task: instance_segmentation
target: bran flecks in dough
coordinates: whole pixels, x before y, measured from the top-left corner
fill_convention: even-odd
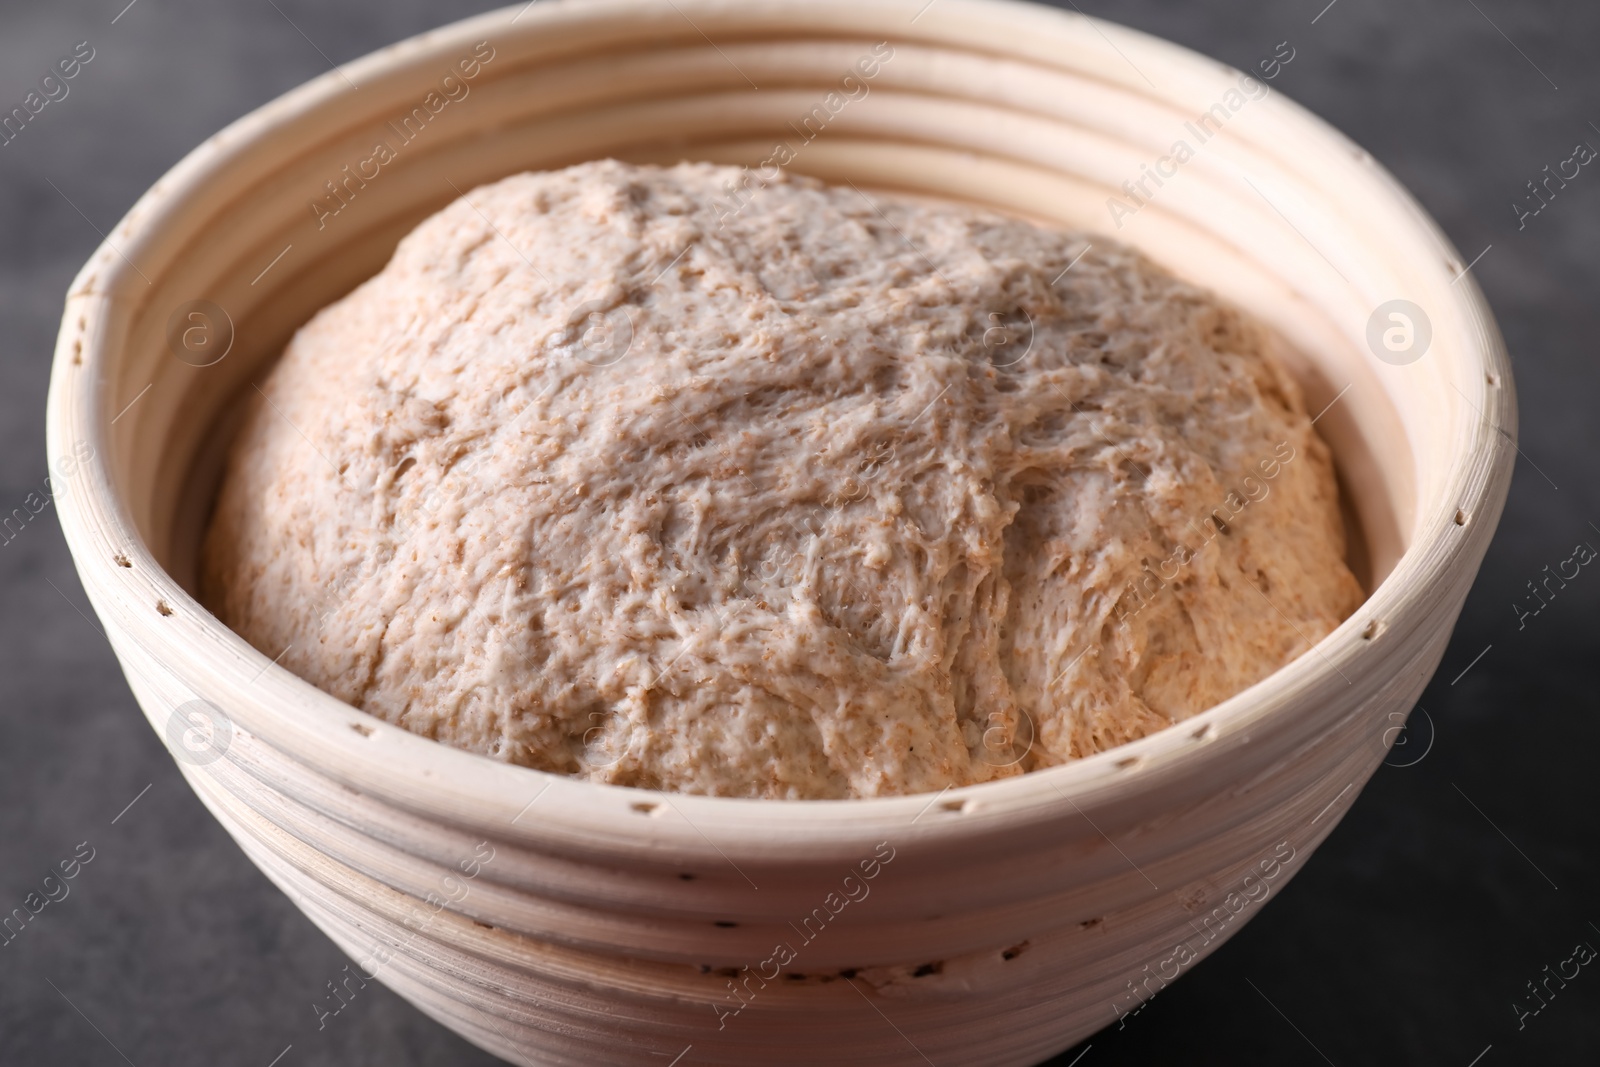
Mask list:
[[[775,798],[844,798],[938,790],[1054,765],[1139,737],[1204,710],[1273,672],[1346,619],[1363,595],[1346,565],[1334,470],[1265,328],[1123,247],[963,207],[875,197],[790,176],[768,185],[739,213],[718,206],[737,171],[699,163],[652,169],[606,161],[510,178],[472,191],[406,236],[386,269],[304,325],[245,411],[204,548],[206,602],[262,652],[340,699],[422,735],[501,760],[621,784],[707,794]]]

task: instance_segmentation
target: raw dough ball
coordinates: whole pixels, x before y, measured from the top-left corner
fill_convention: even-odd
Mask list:
[[[957,787],[1086,756],[1192,716],[1265,677],[1336,627],[1363,596],[1347,567],[1332,464],[1264,328],[1108,239],[1056,232],[961,206],[876,197],[791,176],[728,197],[739,171],[695,163],[664,169],[603,162],[507,179],[472,191],[410,233],[383,271],[302,327],[244,415],[204,550],[207,603],[259,650],[340,699],[431,739],[516,763],[621,784],[708,794],[781,798],[861,797]]]

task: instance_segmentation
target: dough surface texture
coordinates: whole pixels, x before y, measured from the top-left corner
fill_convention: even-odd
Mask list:
[[[1059,232],[967,207],[874,195],[788,176],[729,200],[738,170],[695,163],[655,169],[608,161],[506,179],[471,191],[407,235],[384,270],[305,324],[244,407],[203,551],[202,596],[219,617],[266,655],[343,701],[428,738],[517,764],[626,785],[705,794],[773,798],[839,798],[936,791],[1080,759],[1199,713],[1272,673],[1344,621],[1364,596],[1347,566],[1334,470],[1271,333],[1109,238]]]

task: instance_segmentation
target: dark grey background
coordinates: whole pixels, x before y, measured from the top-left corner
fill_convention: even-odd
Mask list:
[[[1596,339],[1600,332],[1600,168],[1589,167],[1520,232],[1510,204],[1545,165],[1568,158],[1579,139],[1600,148],[1600,9],[1590,1],[1314,0],[1079,0],[1082,10],[1145,29],[1247,68],[1287,39],[1297,55],[1273,84],[1361,142],[1415,192],[1470,260],[1495,309],[1516,362],[1523,450],[1507,511],[1447,656],[1402,746],[1376,778],[1302,874],[1234,940],[1119,1030],[1105,1030],[1056,1064],[1473,1064],[1600,1063],[1600,969],[1589,967],[1519,1031],[1512,1001],[1583,940],[1600,948],[1599,723],[1595,685],[1600,578],[1585,571],[1521,632],[1512,604],[1582,539],[1600,546],[1594,479]],[[242,1065],[300,1067],[316,1064],[485,1064],[493,1062],[374,984],[319,1033],[311,1004],[346,961],[243,856],[189,791],[137,709],[90,613],[49,508],[0,551],[0,911],[9,911],[84,840],[96,850],[70,891],[0,951],[0,1065]],[[140,0],[113,24],[126,1],[0,3],[0,111],[15,106],[55,59],[86,38],[98,52],[62,102],[51,104],[0,157],[0,515],[44,486],[42,411],[59,308],[70,277],[140,193],[207,134],[329,66],[492,4],[478,2],[258,0]]]

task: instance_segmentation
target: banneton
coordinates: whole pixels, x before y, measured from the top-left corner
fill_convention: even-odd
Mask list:
[[[870,92],[870,82],[893,57],[895,50],[888,41],[878,43],[841,76],[836,87],[824,95],[804,114],[786,124],[796,138],[775,141],[769,154],[754,171],[747,166],[741,168],[737,176],[724,185],[718,209],[719,226],[744,209],[750,201],[797,159],[804,148],[823,134],[827,127],[849,104],[866,98]]]
[[[721,1029],[753,1002],[766,985],[789,969],[791,978],[802,977],[792,970],[803,949],[822,934],[829,924],[844,912],[851,903],[863,903],[871,893],[871,883],[896,856],[896,851],[886,840],[877,844],[872,855],[862,860],[841,878],[839,888],[826,894],[822,901],[808,913],[788,925],[797,932],[795,940],[778,942],[768,957],[752,968],[748,965],[729,971],[727,983],[728,995],[726,1005],[713,1005]]]
[[[496,51],[486,40],[474,45],[469,55],[457,61],[441,78],[436,89],[430,91],[410,110],[389,121],[386,128],[393,134],[393,143],[386,139],[375,142],[370,155],[358,161],[353,171],[350,164],[345,164],[338,175],[324,182],[328,195],[310,200],[310,208],[321,230],[325,228],[328,220],[341,214],[367,185],[382,173],[382,168],[397,159],[401,150],[417,139],[450,104],[463,102],[470,93],[470,84],[495,57]]]
[[[1276,78],[1295,57],[1296,51],[1287,40],[1277,45],[1272,56],[1260,60],[1258,64],[1263,81],[1246,72],[1240,72],[1235,86],[1229,88],[1208,108],[1183,124],[1183,136],[1173,141],[1169,151],[1150,163],[1140,163],[1140,176],[1124,181],[1121,186],[1124,197],[1112,196],[1105,201],[1109,218],[1119,231],[1128,217],[1133,216],[1157,196],[1166,179],[1176,178],[1182,165],[1186,165],[1209,140],[1222,133],[1228,121],[1250,101],[1262,99],[1271,91],[1265,82]]]
[[[1226,932],[1236,919],[1266,900],[1271,891],[1271,884],[1296,857],[1297,851],[1286,840],[1276,846],[1271,854],[1264,857],[1197,923],[1191,920],[1197,936],[1179,941],[1163,959],[1145,965],[1137,976],[1127,981],[1128,1003],[1114,1002],[1111,1006],[1120,1028],[1125,1028],[1127,1019],[1138,1014],[1159,992],[1180,976],[1183,970],[1201,958],[1212,941]],[[1207,901],[1202,898],[1184,906],[1196,911]]]

